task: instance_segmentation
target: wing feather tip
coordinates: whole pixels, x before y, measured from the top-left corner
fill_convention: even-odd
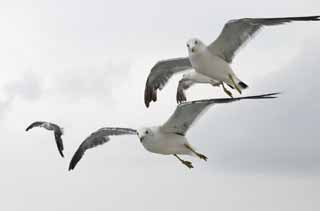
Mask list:
[[[75,167],[82,157],[84,153],[83,152],[81,149],[78,149],[72,158],[70,163],[69,166],[68,170],[70,170],[68,171],[74,170]]]

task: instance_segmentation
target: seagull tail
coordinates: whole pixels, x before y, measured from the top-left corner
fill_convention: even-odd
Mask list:
[[[242,90],[247,89],[249,87],[246,83],[242,81],[238,78],[235,76],[233,78],[234,82],[231,80],[227,83],[229,87],[232,87],[230,88],[235,89],[234,84],[234,83],[236,83],[239,89],[240,88]]]
[[[248,85],[242,81],[238,82],[238,84],[241,89],[245,89],[248,88]]]

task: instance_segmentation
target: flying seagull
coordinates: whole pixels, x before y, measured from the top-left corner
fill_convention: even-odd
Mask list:
[[[182,160],[178,155],[191,155],[196,156],[206,161],[208,157],[196,151],[189,143],[185,136],[187,131],[200,114],[204,112],[210,105],[228,103],[245,99],[263,99],[276,98],[278,93],[270,93],[261,95],[233,98],[223,98],[211,99],[187,102],[178,105],[170,118],[163,125],[159,126],[142,128],[137,130],[129,128],[109,127],[105,127],[98,130],[85,139],[74,154],[69,166],[69,170],[73,170],[83,156],[86,150],[104,144],[110,140],[109,136],[120,135],[137,135],[145,149],[151,152],[166,155],[173,155],[181,162],[189,168],[193,168],[191,161]]]
[[[210,78],[212,81],[204,80],[202,83],[210,83],[208,84],[219,82],[219,86],[221,85],[225,93],[231,97],[232,97],[232,93],[226,88],[225,84],[232,88],[237,90],[241,94],[241,90],[245,89],[249,86],[238,78],[230,66],[237,50],[253,37],[263,26],[270,26],[283,24],[295,21],[320,21],[320,16],[305,16],[303,17],[264,18],[247,18],[231,20],[226,23],[222,31],[216,40],[207,46],[200,40],[196,38],[190,39],[187,43],[188,52],[189,56],[160,61],[155,64],[151,70],[146,82],[144,99],[146,107],[149,107],[150,101],[157,101],[157,89],[161,90],[172,76],[177,73],[190,69],[194,69],[195,74],[188,76],[186,74],[186,79],[195,83],[198,83],[194,77],[200,74],[204,75]],[[180,99],[177,94],[177,101],[179,102],[187,99]]]
[[[35,127],[42,127],[48,130],[53,130],[54,132],[55,139],[57,146],[58,149],[61,156],[64,157],[63,152],[64,147],[63,146],[63,142],[61,137],[63,134],[63,128],[62,128],[57,125],[53,123],[41,121],[38,121],[34,122],[26,128],[26,132],[27,131]]]
[[[182,79],[180,80],[177,88],[176,99],[177,103],[179,104],[183,102],[187,101],[187,99],[185,95],[185,90],[189,89],[191,86],[197,83],[211,84],[213,86],[219,86],[220,84],[220,82],[212,79],[202,74],[193,71],[190,72],[185,74],[184,73]]]

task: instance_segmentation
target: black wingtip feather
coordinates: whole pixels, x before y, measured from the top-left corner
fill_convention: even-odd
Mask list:
[[[70,163],[69,165],[69,169],[68,169],[69,171],[73,170],[82,157],[84,153],[81,149],[78,149],[72,158]]]
[[[265,99],[274,98],[278,98],[277,94],[278,95],[282,93],[280,92],[273,92],[275,93],[271,93],[259,95],[252,96],[242,97],[238,98],[241,99],[241,98],[244,99]]]
[[[28,126],[25,130],[26,131],[30,130],[32,127],[32,125]]]
[[[59,149],[59,152],[62,158],[64,158],[64,154],[63,154],[62,150]]]

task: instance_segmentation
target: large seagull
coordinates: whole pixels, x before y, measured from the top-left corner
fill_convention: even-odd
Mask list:
[[[160,61],[153,66],[146,82],[144,99],[146,107],[149,107],[151,101],[157,101],[157,89],[161,90],[172,76],[177,73],[190,69],[195,69],[191,74],[185,74],[179,84],[177,92],[177,102],[179,103],[187,100],[183,91],[196,83],[207,83],[216,86],[221,86],[226,94],[232,97],[232,93],[228,90],[225,85],[237,90],[241,95],[241,90],[245,89],[249,86],[236,76],[230,65],[231,64],[237,50],[252,37],[264,26],[270,26],[283,24],[295,21],[319,21],[320,16],[306,16],[302,17],[263,18],[247,18],[231,20],[226,23],[222,31],[216,40],[207,46],[200,40],[196,38],[190,39],[187,43],[188,52],[189,56]]]
[[[75,153],[69,165],[69,170],[73,170],[86,151],[87,150],[103,144],[110,140],[109,136],[122,135],[137,135],[145,149],[151,152],[166,155],[173,155],[183,164],[189,168],[193,168],[192,162],[181,159],[178,155],[191,155],[199,157],[200,159],[207,160],[206,156],[196,151],[190,144],[185,136],[187,131],[200,114],[204,112],[210,105],[228,103],[245,99],[265,99],[276,98],[277,93],[270,93],[270,94],[233,98],[225,98],[211,99],[187,102],[178,105],[170,118],[163,125],[159,126],[142,128],[137,130],[129,128],[107,127],[102,128],[93,133],[83,141]]]

